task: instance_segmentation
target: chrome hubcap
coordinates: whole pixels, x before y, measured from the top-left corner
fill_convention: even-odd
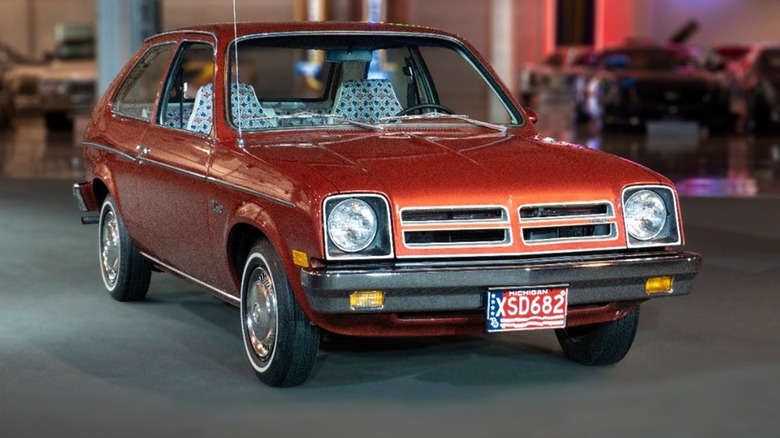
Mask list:
[[[100,249],[101,267],[106,281],[111,287],[115,284],[118,276],[120,259],[120,241],[117,217],[112,210],[108,210],[105,214],[102,225],[100,240]]]
[[[257,268],[258,275],[250,285],[247,294],[245,304],[246,308],[245,321],[248,338],[254,352],[262,362],[268,361],[272,355],[275,342],[277,326],[277,304],[275,292],[270,276],[264,268]]]

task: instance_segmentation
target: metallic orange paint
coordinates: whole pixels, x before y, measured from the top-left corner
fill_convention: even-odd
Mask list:
[[[356,335],[426,335],[484,333],[485,310],[430,314],[323,314],[313,311],[301,283],[301,268],[294,263],[292,250],[308,254],[312,269],[327,265],[324,247],[322,208],[325,197],[339,193],[381,193],[389,199],[396,259],[443,260],[450,258],[506,258],[552,253],[594,252],[626,247],[620,196],[625,187],[637,184],[672,185],[666,178],[641,166],[601,152],[539,138],[531,122],[501,132],[462,124],[442,123],[423,128],[388,127],[382,133],[353,128],[290,129],[244,133],[245,148],[238,145],[238,133],[224,120],[227,110],[221,90],[226,89],[226,70],[220,61],[215,68],[214,130],[207,136],[114,115],[111,102],[124,77],[149,47],[166,42],[205,41],[215,45],[215,60],[226,60],[233,35],[233,24],[194,27],[150,37],[109,88],[95,109],[84,139],[88,182],[105,185],[119,204],[120,212],[137,247],[157,261],[160,268],[170,267],[230,297],[239,298],[241,236],[263,236],[271,242],[285,262],[285,270],[298,302],[312,322],[328,331]],[[508,207],[510,228],[519,229],[518,209],[521,205],[586,202],[603,199],[613,205],[618,230],[614,239],[557,243],[553,245],[528,245],[515,232],[515,238],[504,247],[434,248],[411,248],[404,245],[399,210],[411,207],[491,205]],[[470,44],[449,33],[424,27],[369,23],[255,23],[238,25],[238,36],[292,32],[412,33],[457,39],[491,70]],[[612,320],[625,315],[637,302],[570,308],[570,325]],[[98,192],[82,193],[92,210],[101,202]],[[513,106],[521,106],[498,80]]]

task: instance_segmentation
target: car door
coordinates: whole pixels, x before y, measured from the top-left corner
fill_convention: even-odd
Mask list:
[[[202,92],[213,85],[214,44],[209,41],[185,41],[181,45],[172,64],[163,89],[155,121],[144,134],[140,149],[139,161],[146,169],[143,179],[139,180],[137,188],[139,208],[143,217],[140,234],[148,246],[150,255],[167,266],[195,279],[208,277],[204,271],[210,269],[207,241],[207,220],[206,177],[209,158],[214,142],[210,125],[192,115],[213,105],[213,93]]]
[[[138,228],[143,225],[143,219],[139,214],[137,192],[138,184],[144,177],[145,168],[140,165],[136,158],[143,139],[152,122],[158,95],[177,45],[169,42],[151,46],[138,60],[129,72],[113,97],[111,105],[112,115],[106,121],[106,125],[99,136],[87,151],[89,153],[102,148],[114,153],[107,155],[111,160],[112,178],[115,192],[113,193],[125,223],[139,248],[145,249],[146,239],[139,239]]]

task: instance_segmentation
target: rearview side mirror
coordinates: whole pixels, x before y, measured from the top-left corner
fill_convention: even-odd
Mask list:
[[[529,107],[525,107],[523,108],[526,114],[528,119],[532,124],[536,124],[538,121],[538,116],[534,110]]]

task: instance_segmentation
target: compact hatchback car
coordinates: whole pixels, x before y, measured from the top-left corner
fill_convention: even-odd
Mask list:
[[[118,301],[142,300],[149,289],[151,271],[162,270],[189,280],[239,308],[243,338],[250,363],[261,380],[271,386],[298,386],[309,377],[317,356],[321,332],[360,336],[432,336],[554,328],[566,357],[585,364],[612,364],[623,358],[634,340],[641,303],[650,298],[688,294],[702,261],[696,253],[682,251],[683,231],[677,194],[670,180],[637,164],[587,148],[538,136],[532,112],[522,109],[480,55],[463,39],[440,30],[404,25],[356,23],[265,23],[201,26],[150,37],[109,88],[94,111],[83,141],[88,178],[73,188],[86,222],[98,223],[99,266],[106,289]]]

